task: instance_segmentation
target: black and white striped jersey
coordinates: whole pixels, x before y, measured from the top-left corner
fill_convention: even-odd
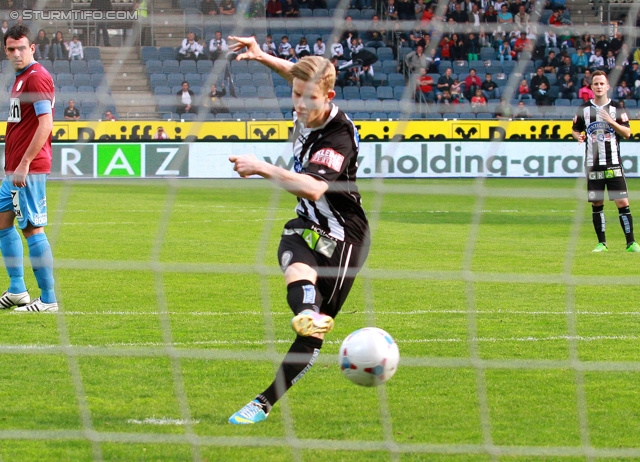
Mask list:
[[[299,198],[296,212],[299,217],[311,222],[310,227],[320,234],[328,236],[336,240],[359,244],[363,242],[368,235],[368,222],[361,202],[361,198],[356,183],[356,175],[358,166],[359,136],[355,125],[338,107],[332,104],[330,115],[322,126],[315,128],[307,128],[298,119],[294,112],[294,138],[293,142],[294,168],[297,173],[311,175],[329,183],[329,189],[319,200],[315,201]]]
[[[622,162],[620,151],[620,137],[606,121],[601,120],[597,114],[598,109],[605,109],[617,123],[623,126],[629,127],[629,116],[625,109],[617,102],[609,100],[605,105],[598,107],[592,99],[580,106],[573,120],[573,131],[580,132],[586,132],[585,147],[585,167],[590,168],[604,168],[621,166]]]

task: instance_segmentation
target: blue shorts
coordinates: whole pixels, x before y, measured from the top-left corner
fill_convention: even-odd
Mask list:
[[[30,222],[34,227],[42,227],[47,225],[47,215],[46,184],[47,174],[28,174],[26,180],[26,186],[22,188],[17,187],[13,185],[12,175],[7,175],[2,181],[0,189],[0,212],[4,212],[12,210],[15,214],[18,222],[19,229],[25,229]]]

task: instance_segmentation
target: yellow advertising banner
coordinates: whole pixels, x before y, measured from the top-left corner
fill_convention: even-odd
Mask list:
[[[151,140],[159,127],[162,127],[172,141],[280,141],[287,140],[293,124],[289,121],[252,121],[192,122],[168,121],[77,121],[58,121],[54,122],[53,137],[54,141],[78,141],[82,142],[105,141],[132,141]],[[387,121],[355,121],[362,141],[412,140],[416,141],[433,140],[548,140],[571,139],[572,122],[568,120],[470,120],[403,121],[399,120]],[[640,139],[640,121],[631,120],[632,138]],[[0,122],[0,142],[4,140],[6,122]]]

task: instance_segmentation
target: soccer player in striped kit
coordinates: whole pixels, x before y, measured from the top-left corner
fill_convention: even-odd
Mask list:
[[[609,200],[615,201],[619,214],[619,218],[626,240],[627,252],[640,252],[640,245],[635,242],[632,217],[629,207],[628,190],[623,168],[620,150],[620,137],[628,139],[631,135],[628,113],[621,105],[609,98],[608,93],[610,87],[607,74],[602,71],[595,71],[592,75],[591,89],[594,93],[594,98],[580,106],[573,120],[572,135],[580,143],[585,142],[585,166],[587,178],[588,199],[592,206],[593,225],[599,242],[593,252],[604,252],[608,251],[605,233],[604,190],[607,189]]]
[[[292,326],[297,335],[276,375],[273,383],[229,419],[231,424],[252,424],[265,420],[273,406],[291,386],[301,379],[314,363],[322,347],[324,335],[333,328],[334,318],[339,312],[347,297],[357,273],[366,259],[369,248],[369,226],[356,184],[359,135],[353,122],[331,101],[335,95],[334,86],[336,78],[335,68],[329,60],[319,56],[308,56],[295,63],[274,57],[262,51],[254,38],[230,37],[235,43],[229,46],[234,51],[247,50],[236,58],[255,60],[274,70],[292,82],[292,96],[295,113],[293,140],[294,172],[264,162],[252,155],[229,156],[234,168],[242,177],[258,175],[270,180],[298,198],[296,217],[285,224],[278,250],[278,257],[287,287],[287,302],[293,313]]]

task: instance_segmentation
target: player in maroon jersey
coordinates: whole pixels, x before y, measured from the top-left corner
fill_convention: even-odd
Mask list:
[[[23,25],[14,25],[4,35],[5,52],[16,73],[16,78],[11,92],[10,107],[5,140],[5,176],[0,187],[0,247],[10,280],[9,288],[0,298],[0,308],[6,309],[16,306],[16,311],[57,311],[58,307],[54,287],[52,251],[43,227],[47,224],[46,180],[51,168],[51,137],[53,125],[54,87],[52,77],[44,67],[34,60],[35,45],[30,41],[30,29]],[[29,255],[36,279],[42,295],[32,301],[24,283],[23,250],[22,241],[13,223],[16,219],[29,247]]]

